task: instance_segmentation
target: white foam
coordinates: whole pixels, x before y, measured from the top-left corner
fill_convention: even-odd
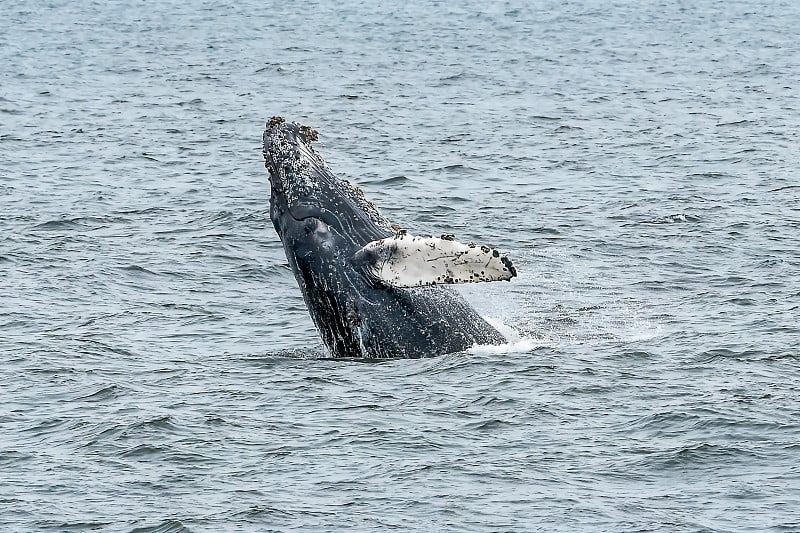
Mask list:
[[[474,355],[493,355],[519,353],[529,353],[538,348],[545,346],[551,346],[551,344],[540,339],[521,336],[516,330],[497,319],[487,316],[482,317],[506,338],[509,342],[498,345],[486,345],[476,344],[466,351]]]
[[[648,293],[637,293],[618,286],[609,286],[603,274],[582,258],[571,254],[569,250],[551,247],[528,251],[517,251],[519,276],[510,283],[479,286],[459,286],[459,291],[475,304],[480,313],[495,318],[485,318],[509,340],[506,344],[472,347],[469,352],[475,354],[486,354],[530,352],[540,347],[563,348],[579,345],[597,345],[609,343],[621,345],[651,342],[670,333],[670,329],[656,314],[660,309],[654,309]]]
[[[477,344],[468,349],[467,352],[473,355],[495,355],[519,353],[529,353],[537,348],[549,345],[540,341],[529,338],[523,338],[515,342],[511,342],[499,345],[481,345]]]

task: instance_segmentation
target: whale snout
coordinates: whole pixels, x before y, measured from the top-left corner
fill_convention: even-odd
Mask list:
[[[291,196],[298,196],[308,192],[314,181],[312,175],[317,168],[325,166],[310,144],[318,139],[317,131],[310,127],[294,122],[287,122],[281,117],[276,116],[268,119],[263,137],[263,153],[266,167],[270,175],[270,179],[273,189],[279,192],[286,192]],[[299,187],[298,195],[292,195],[291,190]]]
[[[263,135],[263,151],[265,159],[272,158],[272,162],[276,163],[289,157],[298,158],[301,151],[309,152],[305,155],[316,155],[309,145],[318,140],[318,131],[308,126],[294,122],[286,122],[282,117],[274,116],[267,121],[265,131]],[[269,168],[269,161],[267,161],[267,168]]]

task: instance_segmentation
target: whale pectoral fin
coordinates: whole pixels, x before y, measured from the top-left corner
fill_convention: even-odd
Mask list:
[[[369,277],[381,283],[394,287],[403,288],[442,284],[449,284],[509,280],[517,275],[512,262],[494,248],[457,242],[449,235],[443,235],[443,238],[427,237],[417,237],[407,234],[399,234],[392,237],[370,242],[352,256],[351,261],[365,270]]]

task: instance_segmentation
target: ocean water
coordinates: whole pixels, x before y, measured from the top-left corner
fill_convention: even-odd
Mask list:
[[[7,531],[599,531],[800,531],[800,79],[798,75],[800,7],[791,1],[501,2],[239,2],[28,1],[0,3],[0,447],[0,530]],[[387,216],[417,234],[453,233],[461,240],[497,245],[513,259],[521,275],[511,282],[463,287],[467,300],[508,334],[509,344],[428,359],[367,362],[327,360],[268,216],[269,185],[260,152],[264,122],[273,114],[310,124],[320,131],[319,151],[337,174],[358,183]]]

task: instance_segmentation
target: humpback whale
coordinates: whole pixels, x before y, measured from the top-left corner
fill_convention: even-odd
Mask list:
[[[311,144],[319,139],[317,130],[273,116],[267,123],[263,138],[263,152],[271,186],[270,218],[279,237],[312,319],[331,355],[336,358],[414,358],[440,355],[465,350],[476,344],[503,344],[506,339],[479,315],[450,284],[512,279],[517,273],[511,261],[493,247],[459,243],[452,235],[445,234],[438,238],[411,235],[386,219],[357,186],[335,176]]]

